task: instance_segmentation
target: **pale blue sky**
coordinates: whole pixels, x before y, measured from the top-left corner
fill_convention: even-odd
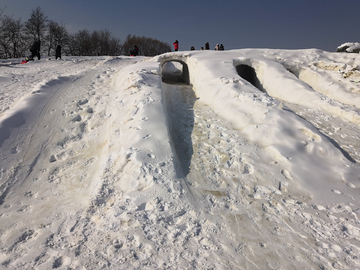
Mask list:
[[[317,48],[329,51],[335,51],[337,46],[345,42],[360,42],[359,26],[360,22],[360,0],[301,0],[243,0],[216,1],[210,0],[184,0],[180,1],[158,0],[124,0],[120,1],[78,0],[0,0],[0,9],[5,8],[4,14],[12,16],[16,19],[21,17],[23,22],[29,18],[32,10],[39,6],[48,18],[59,23],[63,23],[71,33],[84,29],[93,30],[107,29],[123,41],[128,34],[150,37],[172,44],[175,39],[179,40],[180,50],[189,50],[192,45],[198,50],[208,41],[212,50],[217,43],[223,43],[226,49],[251,48],[297,49],[310,48]]]

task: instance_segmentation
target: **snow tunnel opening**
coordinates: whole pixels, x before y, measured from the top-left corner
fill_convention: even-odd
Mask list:
[[[162,82],[169,84],[189,84],[189,73],[187,64],[181,61],[171,60],[164,63],[163,62],[161,75],[162,77]]]
[[[300,71],[299,69],[295,69],[294,67],[285,67],[287,71],[294,75],[299,79]]]
[[[236,66],[236,70],[239,76],[241,77],[250,83],[261,91],[265,93],[266,93],[266,91],[263,87],[258,78],[256,72],[254,68],[250,66],[243,64],[241,64]]]

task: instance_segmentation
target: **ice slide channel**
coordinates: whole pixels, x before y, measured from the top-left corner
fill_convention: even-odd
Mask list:
[[[164,109],[166,114],[168,130],[171,143],[175,158],[174,162],[177,175],[180,178],[184,178],[190,173],[190,166],[193,150],[191,136],[194,125],[194,114],[193,109],[196,99],[195,93],[192,87],[189,83],[189,74],[187,64],[181,61],[170,60],[162,64],[162,86],[164,105]]]
[[[313,125],[311,122],[311,120],[303,116],[298,115],[297,113],[290,109],[291,105],[291,101],[283,100],[277,96],[275,95],[271,95],[271,91],[268,92],[267,90],[261,82],[257,75],[256,69],[250,65],[242,63],[238,63],[234,65],[239,76],[246,80],[261,91],[268,94],[274,98],[280,100],[284,103],[286,108],[283,108],[293,113],[302,118]],[[342,153],[350,162],[355,163],[356,163],[356,160],[352,158],[348,152],[344,150],[338,142],[334,139],[325,134],[318,128],[314,126],[317,130],[329,140],[335,147],[339,149]],[[292,73],[289,69],[285,72],[290,72]],[[298,81],[301,82],[301,80],[297,77]],[[308,85],[307,85],[310,89],[312,87]]]

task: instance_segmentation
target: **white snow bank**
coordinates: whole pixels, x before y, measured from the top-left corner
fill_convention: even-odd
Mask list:
[[[339,52],[343,52],[345,51],[349,53],[360,53],[360,43],[356,42],[348,42],[339,46],[336,51]]]

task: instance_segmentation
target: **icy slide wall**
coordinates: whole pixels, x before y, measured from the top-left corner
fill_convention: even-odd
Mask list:
[[[267,59],[247,58],[241,58],[234,60],[234,66],[247,65],[254,68],[262,86],[269,95],[277,99],[286,101],[303,106],[303,107],[314,108],[318,107],[331,114],[339,116],[358,125],[360,124],[360,116],[356,111],[349,107],[345,108],[337,105],[332,105],[328,98],[324,98],[322,93],[326,95],[330,92],[330,97],[350,105],[354,105],[358,103],[358,96],[347,92],[337,84],[329,83],[325,76],[321,76],[306,68],[291,66],[286,67],[276,61]],[[326,84],[327,91],[323,90]]]
[[[299,67],[295,65],[285,67],[298,78],[307,84],[311,87],[318,92],[323,94],[329,97],[339,101],[345,104],[354,106],[360,109],[360,97],[355,89],[351,89],[354,91],[349,91],[344,85],[340,84],[336,84],[325,74],[318,71],[313,70],[308,67]],[[318,67],[321,69],[332,69],[336,71],[347,69],[346,64],[340,65],[335,64],[332,66],[325,65],[325,64],[320,62],[316,63],[316,67]],[[351,74],[352,70],[347,73]]]

